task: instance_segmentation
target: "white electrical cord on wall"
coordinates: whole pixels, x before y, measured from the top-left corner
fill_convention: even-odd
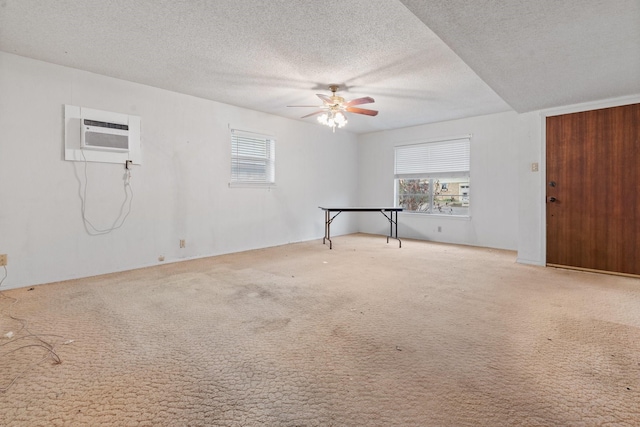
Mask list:
[[[119,213],[110,228],[104,229],[96,228],[89,220],[86,215],[86,206],[88,182],[87,167],[87,161],[82,150],[81,151],[84,162],[84,174],[85,180],[83,192],[79,192],[79,196],[81,200],[81,213],[85,229],[88,234],[94,236],[106,234],[120,228],[124,225],[125,221],[131,212],[134,194],[130,183],[131,179],[131,172],[127,169],[124,176],[123,175],[125,197],[120,207]],[[129,203],[125,214],[125,207]]]

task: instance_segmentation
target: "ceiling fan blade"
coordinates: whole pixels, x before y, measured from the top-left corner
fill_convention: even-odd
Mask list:
[[[332,99],[328,96],[323,94],[315,94],[326,104],[333,104],[333,103]]]
[[[347,106],[346,111],[353,113],[362,114],[372,116],[376,116],[378,113],[378,111],[374,110],[360,108],[354,107],[348,107]]]
[[[286,107],[309,107],[318,108],[322,108],[322,106],[314,105],[289,105]]]
[[[345,103],[344,105],[348,107],[350,106],[364,104],[370,103],[374,103],[375,102],[373,98],[369,97],[361,97],[363,98],[358,98]]]
[[[314,112],[301,117],[301,118],[305,118],[325,112],[325,110],[319,110]]]

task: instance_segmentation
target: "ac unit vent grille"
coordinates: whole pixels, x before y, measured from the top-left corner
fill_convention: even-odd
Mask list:
[[[92,148],[105,149],[128,150],[129,144],[128,136],[93,132],[85,132],[85,146]]]
[[[84,124],[88,126],[94,126],[104,128],[116,129],[125,130],[129,130],[129,126],[125,124],[111,123],[107,122],[84,119]]]

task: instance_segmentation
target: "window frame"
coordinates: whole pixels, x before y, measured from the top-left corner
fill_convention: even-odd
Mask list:
[[[276,185],[275,175],[276,159],[275,155],[276,143],[276,138],[266,133],[245,130],[234,128],[230,128],[230,156],[231,160],[230,169],[230,176],[229,187],[272,187]]]
[[[471,134],[457,137],[443,138],[396,145],[394,149],[394,207],[405,207],[404,213],[431,216],[443,216],[455,218],[470,218],[471,214],[470,192],[471,172]],[[414,210],[407,210],[406,203],[401,204],[402,193],[400,187],[402,179],[409,180],[414,180],[421,192],[416,194],[425,196],[426,202],[421,202],[420,207],[426,205],[424,209]],[[464,185],[467,189],[464,202],[460,190],[455,195],[450,192],[452,184],[457,184],[459,189]],[[444,193],[436,188],[441,185],[443,180],[450,190]],[[444,206],[440,203],[445,202]]]

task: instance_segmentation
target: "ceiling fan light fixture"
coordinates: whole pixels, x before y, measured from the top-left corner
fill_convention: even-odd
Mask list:
[[[324,113],[317,118],[318,122],[324,125],[331,127],[334,133],[336,127],[341,128],[345,126],[348,121],[345,115],[340,111],[335,111],[331,110],[330,112]]]

